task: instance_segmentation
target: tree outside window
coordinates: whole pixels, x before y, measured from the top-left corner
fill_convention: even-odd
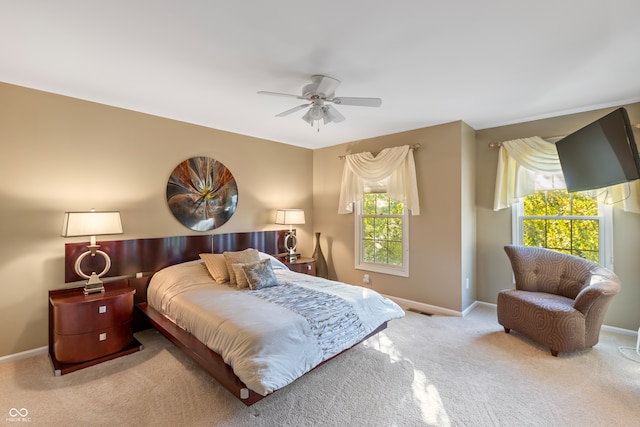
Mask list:
[[[402,248],[403,220],[403,204],[389,198],[386,193],[376,194],[369,193],[364,195],[362,220],[363,224],[363,261],[368,262],[402,266],[403,252]]]
[[[521,217],[522,241],[523,245],[542,247],[582,257],[600,264],[601,228],[601,219],[598,202],[591,197],[578,193],[569,193],[565,190],[555,190],[538,191],[524,198]]]
[[[408,261],[407,257],[408,241],[408,220],[406,210],[402,202],[396,201],[388,197],[387,193],[365,193],[356,217],[356,256],[357,264],[355,268],[397,275],[408,276]]]

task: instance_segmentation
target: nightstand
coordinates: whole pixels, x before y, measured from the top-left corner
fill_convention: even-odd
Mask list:
[[[290,262],[286,259],[282,260],[285,265],[292,271],[311,275],[316,276],[316,268],[315,259],[311,258],[299,257],[301,258],[297,258],[295,262]]]
[[[56,377],[71,372],[138,351],[143,347],[133,336],[132,320],[135,289],[128,286],[126,281],[105,283],[105,292],[84,295],[82,287],[49,291],[49,353]]]

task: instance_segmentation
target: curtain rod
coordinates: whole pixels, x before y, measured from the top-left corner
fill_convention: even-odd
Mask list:
[[[569,135],[567,134],[561,134],[563,135],[546,136],[541,138],[546,140],[549,139],[554,139],[563,138]],[[491,148],[498,148],[502,146],[502,142],[492,142],[487,145]],[[631,127],[636,129],[640,129],[640,122],[638,123],[632,124]]]
[[[410,150],[414,151],[418,150],[421,146],[420,144],[415,144],[410,146]],[[346,155],[340,155],[337,157],[341,160],[344,160],[346,157]]]
[[[545,140],[551,139],[552,140],[566,137],[569,134],[563,134],[561,135],[545,136],[541,138]],[[493,142],[488,144],[489,149],[490,148],[498,148],[502,146],[502,141],[498,142]]]

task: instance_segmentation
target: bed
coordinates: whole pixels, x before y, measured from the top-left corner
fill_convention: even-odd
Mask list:
[[[170,261],[156,262],[152,272],[137,272],[127,280],[137,289],[137,308],[151,324],[187,354],[247,406],[287,386],[304,374],[384,329],[388,321],[405,315],[400,307],[372,290],[291,271],[268,252],[279,253],[281,233],[275,232],[259,232],[243,236],[239,244],[236,235],[223,237],[224,245],[215,242],[202,244],[205,239],[189,247],[182,245],[185,256],[172,256]],[[220,276],[221,263],[216,271],[210,269],[210,259],[205,263],[199,255],[221,257],[224,252],[232,255],[250,251],[259,259],[243,263],[226,263],[227,273],[235,271],[238,281],[223,281]],[[149,258],[150,251],[129,250],[128,269],[132,268],[132,253],[140,253],[140,258]],[[240,274],[246,270],[243,286],[239,288]],[[167,248],[166,242],[155,247]],[[122,245],[116,244],[114,252]]]

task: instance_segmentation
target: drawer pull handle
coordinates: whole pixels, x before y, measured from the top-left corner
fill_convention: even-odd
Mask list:
[[[99,306],[99,312],[100,314],[105,313],[106,313],[107,309],[107,307],[103,305],[104,306]]]
[[[105,341],[107,337],[107,334],[105,333],[100,333],[99,336],[99,341]]]

